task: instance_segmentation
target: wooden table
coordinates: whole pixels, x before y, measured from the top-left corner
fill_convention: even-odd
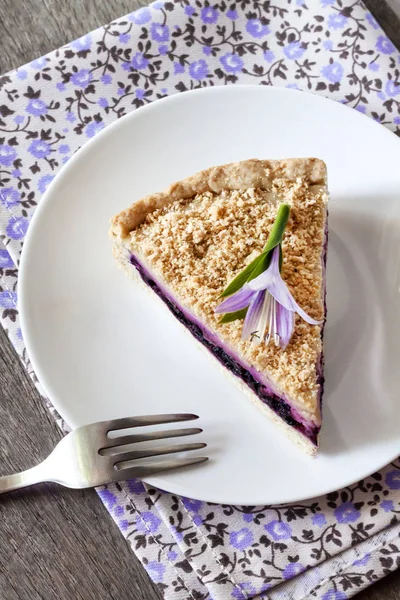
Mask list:
[[[34,489],[26,493],[15,493],[0,500],[0,600],[161,600],[162,596],[151,582],[104,508],[94,491],[72,491],[50,485]],[[0,0],[0,74],[19,66],[99,26],[144,4],[147,0],[68,0]],[[21,365],[4,332],[0,326],[0,473],[5,474],[17,469],[25,469],[46,456],[61,436],[58,429],[44,408],[37,392]],[[400,48],[400,17],[400,0],[365,0],[396,45]],[[400,572],[396,572],[359,595],[359,600],[400,600]]]

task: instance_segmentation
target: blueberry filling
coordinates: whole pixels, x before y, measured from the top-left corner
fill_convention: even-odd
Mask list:
[[[192,335],[208,349],[220,362],[236,376],[240,378],[257,396],[263,402],[272,410],[286,423],[306,436],[313,444],[317,445],[317,439],[320,428],[316,425],[308,426],[298,421],[294,416],[292,407],[282,398],[267,389],[265,385],[258,381],[250,371],[231,355],[227,353],[225,349],[210,339],[211,335],[208,335],[200,326],[186,316],[182,310],[165,294],[159,285],[134,255],[130,255],[130,263],[136,268],[142,279],[163,301],[175,317],[190,331]],[[323,378],[320,373],[319,377],[321,385],[323,385]]]

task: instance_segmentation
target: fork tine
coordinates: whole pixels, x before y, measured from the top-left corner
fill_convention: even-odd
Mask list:
[[[199,418],[198,415],[181,413],[182,414],[164,414],[121,418],[104,422],[107,433],[115,430],[152,425],[156,425],[166,423],[171,423],[184,421],[195,420]]]
[[[109,481],[118,481],[136,478],[142,479],[158,473],[168,471],[174,469],[202,463],[208,461],[208,457],[195,457],[197,458],[178,459],[149,464],[150,465],[138,466],[116,470],[115,470],[111,480]]]
[[[177,444],[173,445],[128,452],[116,454],[112,458],[114,462],[114,466],[117,470],[123,468],[125,464],[133,460],[168,454],[197,450],[206,447],[206,443],[194,443],[190,444]]]
[[[135,443],[178,437],[182,437],[189,436],[201,433],[203,430],[200,428],[186,428],[184,429],[174,429],[166,430],[144,434],[127,435],[109,439],[109,443],[98,451],[100,455],[109,455],[118,453],[122,450],[121,446],[131,445]]]

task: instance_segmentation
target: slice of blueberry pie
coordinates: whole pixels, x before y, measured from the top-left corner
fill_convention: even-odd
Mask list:
[[[268,161],[255,159],[211,168],[174,184],[164,192],[146,196],[112,219],[111,235],[115,259],[131,277],[151,288],[168,309],[217,360],[255,403],[298,444],[309,454],[315,454],[321,425],[321,405],[323,389],[323,330],[326,312],[325,297],[325,272],[327,241],[327,186],[325,165],[320,159],[309,158]]]

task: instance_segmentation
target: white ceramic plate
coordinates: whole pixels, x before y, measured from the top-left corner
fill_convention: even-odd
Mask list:
[[[177,95],[142,108],[110,126],[75,155],[52,184],[35,215],[26,240],[20,274],[20,305],[24,338],[37,375],[58,411],[73,426],[120,416],[182,411],[198,413],[211,462],[188,470],[153,477],[148,481],[163,489],[197,499],[234,504],[284,503],[323,494],[351,483],[384,466],[400,453],[400,296],[400,141],[386,129],[355,111],[321,97],[279,88],[234,86],[213,88]],[[320,452],[314,461],[301,453],[225,377],[166,310],[141,291],[115,267],[107,235],[110,217],[143,195],[164,189],[168,184],[209,166],[251,158],[276,158],[318,156],[327,162],[331,195],[329,233],[328,286],[328,320],[326,330],[326,387]]]

